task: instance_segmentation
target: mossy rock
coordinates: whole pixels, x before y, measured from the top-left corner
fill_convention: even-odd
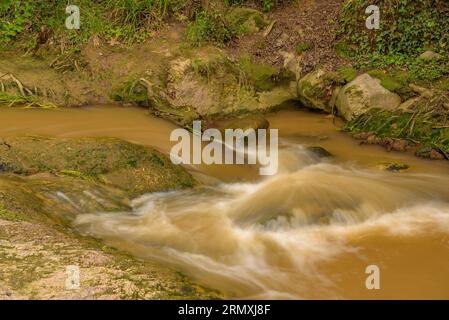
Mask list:
[[[30,175],[45,172],[75,177],[79,179],[99,181],[126,191],[133,196],[148,192],[161,191],[189,187],[194,184],[193,179],[182,167],[173,165],[167,157],[154,149],[113,138],[88,138],[66,139],[54,139],[39,137],[23,137],[19,138],[5,138],[0,146],[1,153],[0,162],[4,171],[24,175]]]
[[[357,69],[350,67],[340,67],[337,71],[341,78],[342,79],[343,79],[345,83],[348,83],[352,81],[356,78],[358,73]]]
[[[53,221],[37,220],[27,216],[22,220],[23,214],[4,209],[0,203],[0,239],[2,246],[0,253],[0,265],[2,270],[0,299],[165,299],[219,299],[224,297],[218,292],[204,287],[192,281],[184,275],[170,268],[151,261],[144,261],[112,248],[97,240],[86,236],[79,236],[70,229]],[[67,290],[64,285],[68,265],[75,265],[80,268],[81,280],[80,288],[76,290]],[[37,216],[45,216],[44,212],[33,212]],[[58,211],[60,207],[53,207],[52,212]]]
[[[268,24],[262,13],[254,9],[249,8],[235,7],[230,10],[226,15],[226,19],[231,29],[238,34],[248,34],[255,33],[266,27]]]
[[[249,58],[245,58],[240,60],[239,65],[240,70],[244,73],[250,83],[252,84],[256,91],[268,91],[272,89],[276,86],[276,82],[274,80],[274,76],[278,73],[276,69],[270,65],[264,64],[258,64],[252,63]]]
[[[260,115],[244,115],[242,116],[228,119],[215,122],[208,124],[208,128],[215,128],[219,130],[224,133],[226,129],[234,129],[232,130],[241,129],[244,131],[248,129],[252,129],[256,130],[261,129],[268,129],[270,125],[268,121],[264,116]]]
[[[328,89],[329,80],[327,77],[328,73],[321,69],[317,69],[301,78],[298,83],[298,96],[301,103],[306,107],[310,109],[314,109],[324,111],[329,111],[330,109],[328,102],[330,101],[331,95]]]
[[[386,89],[399,95],[400,95],[403,100],[406,100],[415,95],[408,85],[408,74],[399,72],[395,73],[389,74],[385,71],[374,69],[376,70],[371,70],[366,72],[371,76],[380,80],[380,84]]]
[[[410,166],[404,163],[396,162],[381,162],[383,163],[379,163],[377,167],[382,170],[392,172],[402,172],[408,169],[409,169]]]
[[[324,79],[325,83],[332,85],[343,85],[346,83],[347,83],[343,75],[338,72],[329,72],[325,75]]]
[[[361,75],[346,85],[340,90],[337,98],[336,105],[339,114],[347,120],[352,120],[374,108],[379,108],[385,110],[396,110],[401,103],[401,99],[398,95],[387,90],[380,84],[380,80],[376,79],[365,73]]]
[[[0,239],[7,249],[0,251],[3,287],[0,298],[45,299],[135,299],[211,299],[223,298],[219,292],[198,285],[178,272],[150,261],[141,261],[107,246],[92,238],[75,234],[71,223],[76,216],[85,213],[131,211],[128,198],[144,191],[161,191],[173,186],[180,187],[186,182],[193,183],[192,178],[182,168],[173,166],[166,157],[152,149],[116,139],[49,139],[38,137],[0,139],[0,160],[3,170],[0,174]],[[64,290],[64,284],[66,265],[78,265],[82,272],[82,284],[79,290]],[[135,183],[142,184],[144,188],[133,189]],[[161,175],[165,181],[158,181]]]
[[[26,215],[19,213],[11,211],[7,209],[0,203],[0,219],[4,220],[13,221],[22,221],[27,219]]]
[[[417,58],[425,61],[438,60],[439,60],[443,58],[442,55],[439,54],[433,51],[431,51],[429,50],[424,52]]]
[[[191,129],[193,120],[205,119],[219,115],[226,116],[230,114],[260,110],[268,110],[279,106],[286,102],[296,98],[296,77],[284,70],[280,71],[270,65],[254,63],[247,57],[236,60],[229,59],[222,50],[211,47],[187,48],[181,54],[172,57],[163,62],[164,67],[155,72],[131,77],[140,81],[128,80],[117,86],[117,90],[113,92],[119,100],[148,106],[150,113],[168,119],[185,128]]]

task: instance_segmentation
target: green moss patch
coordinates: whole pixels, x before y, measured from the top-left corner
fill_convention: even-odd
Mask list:
[[[146,192],[161,191],[189,187],[194,184],[193,179],[182,167],[173,165],[168,158],[156,150],[143,146],[130,143],[119,139],[109,138],[54,139],[48,139],[39,137],[6,138],[0,146],[1,153],[0,162],[4,171],[25,175],[47,172],[80,179],[102,182],[126,191],[133,195],[138,195]]]
[[[221,12],[215,11],[210,11],[203,10],[196,13],[195,18],[188,26],[186,34],[186,37],[189,43],[195,46],[200,46],[208,43],[212,43],[216,45],[223,45],[227,43],[237,35],[237,31],[230,26]]]
[[[384,71],[376,69],[366,72],[371,76],[380,80],[380,84],[386,89],[392,92],[399,94],[403,100],[406,100],[416,94],[408,87],[409,74],[405,72],[392,72],[388,73]]]
[[[25,220],[27,219],[26,215],[25,215],[8,210],[6,208],[5,209],[1,203],[0,205],[0,219],[11,221],[20,221]]]
[[[298,43],[295,48],[297,54],[299,54],[299,55],[308,50],[312,48],[312,45],[310,43],[302,42],[303,43]]]
[[[238,34],[254,33],[257,32],[268,25],[268,23],[265,19],[262,13],[256,10],[248,8],[236,7],[229,11],[226,15],[226,20],[231,29],[233,30]]]
[[[268,23],[261,12],[250,8],[234,7],[227,11],[211,10],[204,9],[196,12],[194,20],[189,23],[186,34],[186,37],[189,43],[195,46],[200,46],[208,43],[212,43],[219,46],[225,45],[235,38],[244,34],[248,34],[257,32],[268,25]]]
[[[358,73],[358,72],[355,68],[349,67],[342,67],[337,70],[337,71],[346,84],[352,81],[357,77]]]
[[[335,43],[334,46],[335,51],[337,55],[338,56],[343,58],[352,56],[353,55],[353,51],[351,47],[346,41],[342,40],[340,41]]]
[[[449,44],[449,21],[447,17],[449,12],[449,2],[436,0],[405,1],[396,1],[393,6],[392,1],[378,1],[374,3],[368,0],[348,0],[343,3],[340,21],[340,41],[335,48],[338,55],[353,57],[359,66],[369,66],[383,69],[388,68],[408,70],[413,81],[431,82],[449,74],[449,60],[446,55]],[[378,5],[381,15],[380,30],[369,30],[366,26],[366,20],[368,16],[364,12],[367,7],[374,4]],[[442,59],[438,60],[426,61],[418,58],[421,54],[429,49],[442,55]],[[387,86],[395,84],[387,83]]]
[[[251,62],[249,58],[240,59],[239,66],[245,77],[247,78],[257,91],[268,91],[272,89],[276,84],[273,78],[277,73],[277,70],[273,67],[269,65],[265,64],[255,64]]]

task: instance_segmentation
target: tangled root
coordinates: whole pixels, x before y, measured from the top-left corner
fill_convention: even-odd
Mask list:
[[[15,83],[16,83],[18,90],[19,88],[20,93],[22,96],[26,96],[25,92],[25,88],[21,82],[12,74],[10,73],[5,73],[7,74],[3,74],[0,78],[1,79],[13,81]],[[5,92],[5,88],[3,82],[1,84],[2,88],[2,92]],[[28,89],[26,89],[27,93],[28,93],[32,92]]]
[[[23,85],[24,84],[11,73],[6,73],[0,76],[0,103],[6,104],[9,108],[15,105],[19,105],[25,108],[33,108],[37,107],[42,108],[56,108],[57,106],[50,102],[43,101],[37,97],[38,93],[38,89],[35,85],[34,92],[30,89]],[[8,81],[15,84],[20,94],[18,95],[12,95],[7,93],[5,83],[9,82]]]

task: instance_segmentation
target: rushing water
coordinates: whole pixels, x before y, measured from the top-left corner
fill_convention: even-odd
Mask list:
[[[418,160],[406,154],[387,153],[378,147],[361,146],[334,128],[331,119],[326,116],[295,111],[284,111],[269,115],[271,127],[280,129],[280,169],[277,176],[258,178],[255,168],[234,166],[197,167],[189,168],[205,183],[196,189],[143,195],[134,200],[132,212],[86,214],[78,216],[74,224],[79,231],[102,239],[109,244],[143,258],[160,261],[183,271],[207,285],[221,290],[230,297],[249,298],[449,298],[449,169],[447,163]],[[167,153],[170,148],[167,135],[175,127],[162,120],[143,116],[141,109],[95,109],[42,113],[42,125],[34,125],[32,133],[59,136],[116,136],[140,143],[154,145]],[[381,270],[381,289],[372,291],[365,288],[365,267],[376,264]],[[376,165],[383,161],[402,161],[411,165],[410,171],[399,173],[381,171]],[[336,156],[331,159],[321,159],[306,150],[305,145],[322,145]],[[23,132],[29,114],[21,113],[21,126],[1,127],[0,134],[14,135]],[[19,113],[1,111],[1,121]]]

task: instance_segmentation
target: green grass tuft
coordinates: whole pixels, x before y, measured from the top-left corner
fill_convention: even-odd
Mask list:
[[[295,48],[297,54],[299,54],[299,55],[308,50],[312,48],[312,45],[309,43],[301,42],[303,43],[298,43]]]

